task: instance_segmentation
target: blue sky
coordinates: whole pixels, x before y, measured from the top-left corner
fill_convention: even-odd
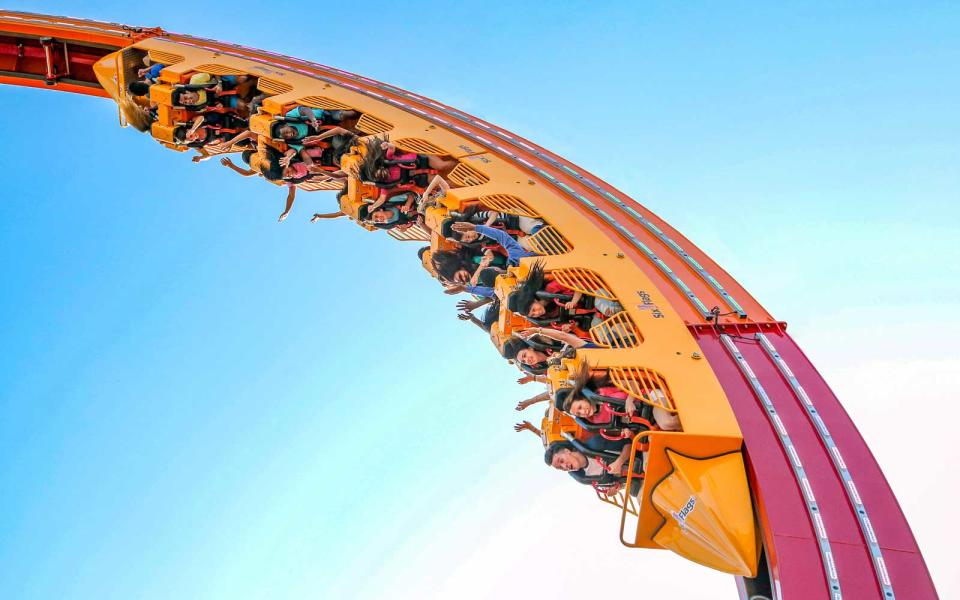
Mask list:
[[[732,581],[662,553],[627,551],[616,542],[616,515],[545,465],[534,437],[513,434],[514,403],[540,390],[514,385],[515,375],[477,330],[454,319],[454,302],[418,266],[413,245],[400,244],[344,222],[306,223],[311,212],[333,210],[332,194],[302,194],[289,221],[277,225],[284,192],[231,174],[213,161],[198,165],[117,124],[115,106],[97,99],[8,87],[0,89],[4,196],[0,216],[0,598],[406,598],[528,594],[575,597],[614,568],[630,583],[685,599],[732,587]],[[929,456],[947,455],[960,360],[956,347],[960,245],[959,9],[948,3],[826,3],[767,6],[731,3],[494,3],[483,13],[475,5],[425,2],[316,9],[312,20],[286,16],[267,26],[263,3],[198,4],[192,12],[108,1],[99,3],[11,2],[9,8],[151,25],[283,52],[377,78],[438,99],[534,140],[604,178],[657,212],[718,260],[790,329],[839,394],[871,443],[909,517],[944,598],[960,593],[950,562],[951,534],[928,510],[931,496],[960,497],[955,476],[946,464],[917,462],[886,435],[891,425],[920,427]],[[557,573],[557,548],[588,549],[595,558]]]

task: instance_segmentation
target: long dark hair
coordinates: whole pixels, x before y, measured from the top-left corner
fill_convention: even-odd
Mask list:
[[[543,290],[545,283],[545,278],[544,265],[543,261],[536,261],[531,266],[526,277],[508,297],[508,308],[513,312],[524,316],[529,312],[531,304],[536,300],[536,293]]]
[[[597,402],[583,395],[583,390],[590,380],[590,369],[586,361],[583,361],[572,375],[572,381],[573,385],[566,394],[566,397],[563,402],[561,407],[563,411],[569,413],[572,403],[577,400],[586,400],[593,407],[595,412],[599,407]]]
[[[464,259],[463,255],[457,252],[445,251],[437,251],[432,254],[431,261],[435,271],[440,278],[450,282],[455,282],[454,276],[458,271],[466,269],[472,275],[478,266]]]
[[[267,146],[263,150],[266,156],[265,159],[260,161],[260,171],[263,177],[271,181],[278,181],[283,179],[283,169],[279,163],[280,155],[278,151],[271,147]]]
[[[527,348],[539,351],[550,350],[553,352],[558,352],[561,350],[553,345],[557,343],[551,339],[551,343],[544,344],[536,343],[536,346],[530,340],[515,337],[506,341],[503,345],[502,355],[509,360],[515,360],[518,353],[523,349]],[[546,373],[548,365],[547,361],[542,361],[532,366],[516,361],[519,368],[524,371],[531,374],[538,375]]]
[[[353,147],[359,143],[359,136],[352,134],[348,136],[346,135],[333,136],[330,140],[330,146],[332,150],[332,160],[335,165],[340,166],[342,155],[349,153]],[[336,144],[334,142],[334,138],[348,138]]]
[[[358,172],[359,178],[363,181],[373,182],[377,181],[377,171],[385,167],[386,155],[386,150],[382,148],[381,144],[390,140],[386,135],[382,138],[376,136],[372,136],[363,140],[363,145],[365,149],[364,156],[358,167]]]
[[[132,126],[139,131],[146,132],[151,129],[151,125],[156,119],[155,115],[148,110],[142,107],[130,99],[122,98],[118,101],[121,110],[128,124]]]
[[[480,212],[482,209],[480,205],[475,203],[476,204],[470,204],[461,214],[461,216],[458,220],[472,223],[476,213]]]
[[[284,177],[283,172],[284,168],[280,164],[280,158],[283,156],[275,148],[268,146],[265,149],[267,159],[261,163],[261,172],[266,179],[273,181],[282,181],[286,183],[294,185],[314,179],[314,174],[308,172],[304,177]],[[297,159],[296,162],[302,162]]]
[[[280,165],[281,154],[274,148],[267,146],[264,150],[266,154],[266,159],[261,161],[260,172],[267,179],[271,181],[282,181],[286,183],[295,185],[312,179],[314,175],[308,172],[304,177],[288,178],[283,176],[283,172],[284,168]]]

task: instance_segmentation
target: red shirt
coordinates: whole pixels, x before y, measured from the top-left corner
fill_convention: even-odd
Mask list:
[[[555,281],[551,281],[546,284],[544,289],[547,293],[556,294],[573,295],[575,292],[571,289]],[[554,301],[557,305],[561,306],[565,305],[565,302],[555,298]]]

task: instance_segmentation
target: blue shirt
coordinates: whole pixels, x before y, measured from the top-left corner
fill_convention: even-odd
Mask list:
[[[529,251],[521,247],[517,241],[513,239],[510,235],[501,230],[477,224],[476,229],[477,233],[494,240],[504,248],[507,252],[507,261],[509,265],[514,266],[519,265],[519,259],[538,255]]]
[[[492,298],[495,296],[494,292],[494,288],[483,286],[476,286],[468,285],[463,288],[467,292],[474,295],[488,298]]]
[[[161,70],[166,66],[162,64],[157,63],[150,66],[148,71],[144,74],[144,79],[152,80],[156,80],[159,76]]]
[[[310,132],[307,125],[301,122],[287,122],[285,124],[294,128],[297,132],[297,138],[287,141],[288,147],[298,151],[303,150],[302,139],[309,135]],[[304,115],[300,112],[299,108],[294,108],[283,115],[287,118],[304,120]],[[312,113],[315,118],[322,121],[325,111],[320,109],[305,107]]]
[[[303,119],[304,117],[299,108],[299,107],[290,110],[283,116],[290,118]],[[307,107],[303,107],[308,109],[314,116],[318,120],[322,121],[324,117],[325,112],[323,109],[319,109]]]

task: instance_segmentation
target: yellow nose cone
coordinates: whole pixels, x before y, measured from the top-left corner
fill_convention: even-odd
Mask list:
[[[653,489],[651,495],[654,506],[666,521],[653,539],[656,543],[689,559],[715,569],[736,575],[755,576],[758,557],[754,516],[741,453],[735,452],[710,458],[690,458],[667,449],[666,453],[673,471]]]

